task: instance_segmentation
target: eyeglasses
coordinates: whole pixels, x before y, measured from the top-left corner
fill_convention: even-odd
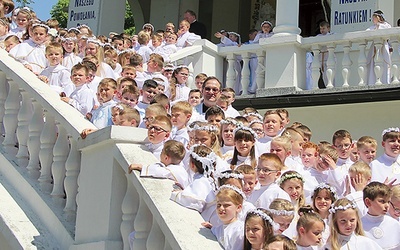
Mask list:
[[[219,92],[220,90],[218,88],[214,88],[206,87],[203,89],[207,92],[211,92],[211,91],[215,92]]]
[[[154,121],[154,117],[144,117],[143,119],[144,121],[153,122]]]
[[[279,170],[273,170],[266,168],[255,168],[256,171],[261,173],[262,172],[268,174],[269,173],[276,172]]]
[[[400,208],[395,207],[393,203],[390,201],[389,200],[389,204],[393,207],[395,213],[400,213]]]
[[[148,127],[149,132],[150,131],[153,130],[157,133],[165,132],[169,132],[168,131],[162,128],[157,126],[152,125]]]

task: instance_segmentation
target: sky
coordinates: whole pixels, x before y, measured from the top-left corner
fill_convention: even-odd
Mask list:
[[[37,14],[38,17],[42,20],[46,20],[50,18],[50,10],[51,10],[53,5],[54,5],[59,1],[57,0],[34,0],[34,3],[29,5]]]

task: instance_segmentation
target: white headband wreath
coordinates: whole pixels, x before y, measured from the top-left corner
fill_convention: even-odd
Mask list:
[[[253,136],[255,139],[259,137],[258,136],[256,132],[252,129],[248,127],[242,126],[238,126],[238,127],[234,129],[233,133],[236,134],[236,132],[240,130],[244,130],[250,132]]]
[[[392,128],[388,128],[384,130],[383,130],[382,135],[383,137],[386,133],[393,132],[400,132],[400,128],[396,127],[390,127]]]
[[[254,214],[259,216],[264,220],[268,222],[268,223],[272,225],[274,231],[276,231],[280,228],[279,224],[274,222],[272,218],[264,212],[258,209],[254,209],[256,210],[251,210],[247,213],[250,214]]]
[[[332,206],[329,210],[329,212],[333,214],[334,213],[336,213],[336,211],[340,210],[344,211],[351,208],[354,209],[358,208],[357,207],[355,204],[351,203],[348,204],[344,206],[340,205],[341,206]]]
[[[316,194],[316,191],[319,190],[326,189],[330,191],[333,195],[336,201],[338,198],[338,197],[337,193],[336,188],[325,183],[320,183],[319,185],[315,187],[313,194],[313,198]]]
[[[214,167],[214,163],[216,163],[217,159],[217,155],[213,152],[209,153],[207,156],[203,157],[194,152],[194,149],[199,146],[201,145],[199,144],[194,144],[190,149],[189,153],[191,157],[202,164],[203,168],[204,169],[207,176],[209,176],[213,173]],[[203,145],[201,146],[205,146],[205,147],[207,146]]]
[[[193,131],[199,130],[211,132],[218,132],[218,128],[216,126],[210,125],[201,126],[195,125],[192,130]]]
[[[34,23],[33,25],[32,23],[32,28],[39,26],[45,28],[48,32],[50,29],[50,27],[48,25],[41,23]]]
[[[104,45],[101,41],[96,39],[90,38],[88,38],[87,41],[87,43],[93,43],[98,45],[99,46],[103,47]]]
[[[249,126],[250,128],[253,124],[258,123],[263,125],[263,124],[262,120],[256,119],[254,120],[252,120],[249,124]]]
[[[244,178],[243,174],[239,173],[227,172],[223,173],[219,173],[217,176],[217,178],[231,178],[243,180]]]
[[[298,173],[291,173],[289,174],[283,174],[278,182],[279,186],[280,185],[285,181],[291,179],[296,178],[300,180],[304,183],[305,182],[303,177]]]
[[[227,184],[225,185],[220,186],[218,192],[219,192],[224,189],[230,189],[235,191],[242,196],[245,201],[246,197],[246,196],[242,190],[237,187],[232,185]]]
[[[263,119],[263,118],[260,114],[252,112],[250,113],[248,113],[243,116],[246,118],[249,116],[254,116],[257,117],[261,122]]]
[[[242,126],[243,124],[243,123],[233,119],[224,119],[222,120],[221,120],[220,124],[223,125],[227,125]]]
[[[273,215],[280,216],[294,216],[295,212],[296,211],[280,210],[273,209],[269,209],[267,210],[273,214]]]

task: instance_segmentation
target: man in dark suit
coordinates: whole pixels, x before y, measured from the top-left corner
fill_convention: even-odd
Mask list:
[[[207,32],[206,28],[204,24],[197,21],[196,18],[197,18],[195,12],[191,10],[187,10],[184,14],[184,19],[186,20],[190,23],[190,27],[189,32],[194,33],[200,36],[201,36],[202,39],[205,39],[207,34]]]

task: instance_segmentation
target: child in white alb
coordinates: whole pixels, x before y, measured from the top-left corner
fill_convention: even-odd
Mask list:
[[[189,143],[189,136],[187,126],[189,120],[190,120],[192,113],[192,108],[190,104],[188,102],[184,101],[179,101],[174,104],[171,109],[171,121],[173,125],[173,129],[171,135],[172,139],[179,141],[183,143],[185,147],[187,147]]]
[[[181,162],[185,155],[186,150],[182,143],[174,140],[170,140],[165,142],[160,156],[160,162],[151,165],[145,166],[140,165],[142,164],[131,164],[129,167],[129,173],[135,170],[141,171],[140,176],[142,177],[146,177],[163,178],[170,179],[176,182],[179,186],[184,188],[188,186],[188,174],[185,169],[181,164]]]
[[[96,127],[100,129],[109,126],[113,125],[112,120],[112,113],[111,109],[117,104],[113,99],[116,92],[117,84],[115,80],[111,78],[104,78],[99,84],[97,92],[97,96],[98,102],[100,106],[97,108],[92,110],[91,115],[92,115],[90,120]]]

